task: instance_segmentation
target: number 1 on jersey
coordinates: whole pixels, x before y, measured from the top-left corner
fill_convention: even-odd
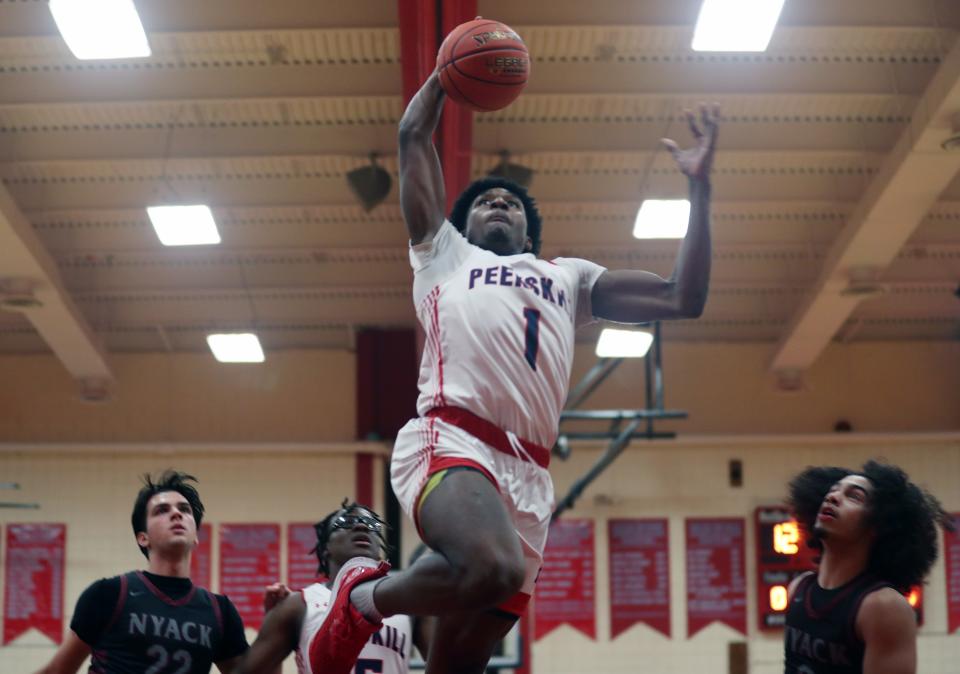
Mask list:
[[[538,353],[539,341],[539,333],[540,311],[532,308],[524,308],[523,313],[526,320],[525,337],[525,359],[533,370],[536,371],[536,361]]]

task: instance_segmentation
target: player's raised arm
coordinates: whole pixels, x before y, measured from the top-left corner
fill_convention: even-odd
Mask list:
[[[432,138],[440,119],[445,95],[439,83],[438,73],[434,72],[410,101],[399,124],[399,156],[401,209],[409,232],[411,244],[415,245],[426,240],[432,239],[444,221],[445,191],[441,166]]]
[[[689,149],[680,149],[674,141],[665,139],[662,142],[672,154],[680,169],[689,179],[691,208],[687,233],[682,243],[673,272],[668,280],[650,272],[629,270],[606,271],[597,281],[592,292],[593,313],[597,317],[620,322],[635,323],[664,319],[700,317],[707,298],[711,265],[710,206],[711,189],[709,179],[718,130],[719,112],[716,107],[708,108],[704,106],[701,110],[702,129],[691,112],[687,114],[690,129],[696,140],[695,146]]]

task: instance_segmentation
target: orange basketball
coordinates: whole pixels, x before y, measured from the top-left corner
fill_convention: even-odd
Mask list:
[[[449,97],[458,103],[478,111],[492,111],[506,107],[519,96],[527,82],[530,66],[529,54],[520,36],[505,24],[491,20],[478,18],[458,26],[446,37],[439,50],[437,63],[441,85]]]

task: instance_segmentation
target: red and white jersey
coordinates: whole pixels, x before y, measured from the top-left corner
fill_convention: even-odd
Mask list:
[[[537,259],[532,253],[502,256],[471,244],[450,223],[445,221],[433,240],[410,247],[410,259],[414,272],[413,297],[419,320],[427,335],[420,369],[418,411],[421,416],[437,406],[462,407],[520,437],[546,447],[553,446],[558,432],[559,416],[568,392],[574,349],[575,328],[593,320],[590,299],[593,285],[606,268],[577,258]]]
[[[404,615],[395,615],[384,619],[380,631],[372,635],[360,653],[354,671],[360,674],[382,673],[387,674],[408,674],[412,647],[412,618]],[[296,662],[300,674],[324,674],[311,671],[308,655],[310,644],[321,624],[332,593],[323,583],[315,583],[302,590],[306,609],[296,653]]]

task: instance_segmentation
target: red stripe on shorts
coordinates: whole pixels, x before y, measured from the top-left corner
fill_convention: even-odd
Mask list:
[[[515,457],[524,461],[532,461],[543,468],[548,468],[550,460],[550,450],[529,441],[518,438],[520,444],[529,456],[529,458],[515,449],[507,433],[492,423],[463,408],[453,407],[436,407],[427,412],[426,416],[438,418],[467,432],[498,451]]]

